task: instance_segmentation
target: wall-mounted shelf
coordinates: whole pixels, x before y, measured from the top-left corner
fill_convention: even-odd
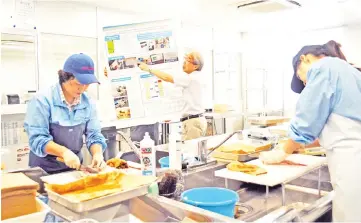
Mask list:
[[[25,104],[9,104],[11,105],[6,104],[2,104],[1,107],[1,115],[12,115],[21,114],[25,114],[27,109],[27,105]]]

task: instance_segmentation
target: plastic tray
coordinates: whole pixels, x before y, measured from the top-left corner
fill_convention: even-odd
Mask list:
[[[245,145],[253,145],[254,147],[253,151],[249,151],[249,153],[243,154],[239,154],[227,152],[223,152],[218,149],[217,149],[212,153],[212,157],[216,159],[229,160],[230,162],[233,161],[245,162],[253,160],[258,158],[260,152],[267,151],[271,149],[273,145],[269,142],[263,142],[255,140],[251,140],[252,144],[247,141],[246,140]]]
[[[60,204],[77,213],[96,209],[127,200],[135,197],[142,196],[148,193],[149,184],[147,184],[142,186],[134,188],[135,189],[121,191],[117,193],[111,194],[101,197],[86,201],[82,202],[77,202],[70,200],[67,198],[52,191],[46,189],[49,199]],[[49,183],[65,184],[80,178],[85,175],[80,171],[72,171],[68,172],[46,176],[41,178],[44,182]],[[108,170],[111,171],[111,169]]]
[[[136,197],[146,195],[148,192],[148,185],[146,185],[130,190],[122,191],[118,193],[111,194],[106,196],[82,202],[76,202],[69,200],[69,199],[54,192],[49,190],[47,190],[49,199],[50,199],[62,205],[75,212],[83,212],[92,210],[110,205],[124,201]]]
[[[47,176],[48,176],[48,172],[47,174],[42,168],[38,167],[32,167],[34,168],[21,169],[10,171],[8,172],[11,173],[22,173],[26,175],[28,177],[38,183],[39,183],[39,188],[38,192],[41,194],[45,194],[45,190],[43,181],[41,179],[42,177]]]
[[[214,151],[212,155],[213,158],[231,162],[234,161],[245,162],[253,160],[258,158],[259,156],[259,152],[251,154],[238,154],[226,153],[218,151]]]

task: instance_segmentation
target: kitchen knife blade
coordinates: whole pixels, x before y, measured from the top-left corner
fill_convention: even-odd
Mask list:
[[[99,173],[99,171],[93,168],[82,165],[81,164],[79,170],[83,171],[84,172],[95,173]],[[56,160],[60,162],[64,163],[64,162],[63,158],[59,157],[57,157]]]

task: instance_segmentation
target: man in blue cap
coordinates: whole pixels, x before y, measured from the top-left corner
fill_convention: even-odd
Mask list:
[[[82,159],[81,149],[83,145],[83,135],[85,135],[86,145],[93,157],[92,163],[92,167],[103,168],[105,165],[103,153],[106,148],[105,138],[101,133],[100,123],[97,116],[95,104],[91,103],[90,99],[85,92],[90,84],[99,83],[94,73],[94,65],[93,61],[89,56],[80,53],[72,55],[66,60],[63,69],[58,71],[59,79],[59,83],[45,90],[38,93],[31,101],[28,106],[24,126],[29,138],[29,143],[31,150],[29,160],[29,166],[34,167],[40,167],[50,174],[62,172],[74,169],[79,169]],[[58,162],[57,157],[62,158],[64,162]]]

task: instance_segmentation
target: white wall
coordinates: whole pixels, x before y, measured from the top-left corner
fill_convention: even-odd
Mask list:
[[[166,19],[166,16],[172,15],[168,12],[164,13],[133,13],[125,12],[71,2],[55,1],[36,1],[35,8],[35,15],[34,20],[38,36],[39,52],[39,82],[40,90],[57,82],[57,71],[62,68],[63,63],[68,56],[74,53],[84,52],[93,58],[101,84],[100,86],[93,85],[89,90],[93,97],[98,95],[100,100],[101,116],[113,119],[114,115],[113,112],[108,79],[103,75],[106,62],[102,29],[105,26],[110,26],[127,24]],[[181,13],[176,13],[172,18],[178,21],[183,20],[183,27],[179,37],[184,47],[179,51],[199,50],[204,56],[206,61],[204,71],[207,77],[207,83],[205,98],[207,107],[212,106],[212,78],[213,68],[212,63],[213,49],[220,51],[233,51],[238,48],[229,43],[233,41],[238,42],[234,37],[234,32],[220,30],[214,39],[212,27],[208,24],[206,18],[194,20],[194,12],[192,10],[180,16]],[[6,17],[3,26],[15,30],[12,25],[16,21],[9,19],[13,11],[14,0],[2,0],[2,10],[8,13],[1,15]],[[15,58],[10,56],[5,60],[9,62],[6,66],[10,70],[14,71],[17,63],[13,59]],[[25,69],[25,66],[18,68]],[[25,71],[17,73],[27,73]]]
[[[361,35],[361,26],[348,26],[350,27],[345,27],[344,32],[344,38],[345,38],[343,42],[341,42],[342,46],[342,49],[348,61],[357,65],[361,66],[361,43],[360,39]]]
[[[36,2],[35,18],[37,29],[41,32],[57,34],[90,37],[97,38],[96,23],[96,7],[92,6],[87,6],[82,4],[60,2]]]
[[[243,59],[243,75],[246,69],[253,68],[261,68],[267,70],[277,69],[279,72],[274,73],[273,71],[270,79],[284,79],[283,92],[284,107],[286,115],[293,115],[296,103],[298,98],[298,94],[293,93],[290,87],[290,85],[293,73],[292,63],[291,62],[293,57],[303,45],[318,44],[323,44],[330,40],[334,40],[342,44],[342,49],[350,62],[359,63],[361,62],[361,44],[359,40],[361,32],[361,28],[357,27],[337,27],[339,28],[321,29],[311,31],[295,32],[257,32],[247,33],[243,35],[243,39],[245,47]],[[282,98],[275,98],[272,100],[282,100]],[[273,85],[281,86],[276,83]]]
[[[205,64],[202,72],[205,74],[204,90],[204,99],[206,107],[212,107],[213,103],[212,96],[212,86],[213,84],[212,79],[213,69],[212,58],[215,50],[222,52],[239,52],[240,48],[238,44],[240,41],[240,34],[234,30],[220,29],[215,32],[210,24],[205,22],[204,19],[200,20],[194,19],[194,17],[186,17],[190,12],[187,13],[181,17],[175,16],[171,18],[176,23],[180,24],[177,37],[178,37],[177,41],[180,47],[179,50],[180,54],[194,50],[198,51],[204,56]],[[106,62],[102,29],[105,26],[111,26],[159,20],[168,19],[169,13],[161,14],[162,13],[152,14],[139,14],[125,13],[121,14],[117,11],[113,11],[101,8],[97,10],[98,16],[98,47],[100,65],[99,68],[99,75],[103,72]],[[101,78],[102,84],[100,87],[100,102],[103,108],[106,107],[110,109],[104,109],[104,114],[113,110],[109,102],[110,95],[109,88],[109,84],[106,78],[103,75]]]
[[[96,26],[96,7],[83,4],[69,3],[61,1],[52,1],[46,2],[34,1],[35,7],[34,25],[40,32],[79,36],[93,37],[97,37]],[[19,29],[23,26],[13,19],[9,17],[14,14],[14,4],[15,0],[2,0],[2,16],[3,26],[11,28],[15,24]],[[26,28],[32,28],[31,26]]]
[[[207,37],[212,34],[210,25],[206,23],[206,19],[196,20],[192,18],[184,18],[186,30],[189,34],[184,37],[187,47],[204,51],[207,56],[207,65],[212,50],[219,52],[226,51],[238,51],[243,48],[243,74],[249,68],[265,68],[272,71],[273,75],[279,75],[273,80],[280,80],[284,78],[284,92],[285,110],[292,113],[297,95],[290,91],[289,84],[292,75],[291,60],[296,51],[304,44],[322,43],[330,39],[334,39],[342,43],[344,51],[349,60],[357,64],[361,64],[361,58],[359,54],[361,47],[359,39],[361,28],[351,27],[337,28],[319,31],[298,32],[294,31],[282,31],[278,28],[273,32],[269,29],[265,32],[256,31],[245,33],[241,42],[238,35],[218,26],[212,37]],[[102,101],[109,96],[107,81],[103,74],[105,63],[104,50],[102,38],[102,27],[163,19],[170,13],[163,13],[152,14],[148,13],[138,14],[107,9],[82,4],[51,1],[52,2],[36,2],[35,15],[35,24],[39,33],[40,61],[39,69],[41,82],[39,86],[45,86],[56,81],[56,71],[60,69],[67,54],[76,53],[81,51],[90,54],[96,62],[98,74],[101,82],[99,96]],[[13,9],[14,0],[2,0],[2,25],[9,28],[14,21],[9,19]],[[5,70],[14,67],[28,69],[25,65],[21,67],[15,66],[18,62],[13,65],[5,61],[13,61],[14,56],[8,55],[7,59],[3,60]],[[271,107],[276,107],[280,104],[269,102]],[[273,98],[278,96],[280,92],[268,97]],[[90,90],[96,96],[96,88]],[[264,30],[259,27],[254,30]],[[271,85],[278,85],[277,81]],[[211,72],[209,67],[206,72]],[[208,46],[213,42],[213,46]]]
[[[34,19],[36,28],[38,34],[39,52],[39,82],[40,90],[57,82],[57,71],[61,69],[67,57],[74,53],[78,53],[82,52],[88,54],[94,61],[101,80],[102,82],[105,58],[97,56],[102,55],[103,49],[102,45],[98,45],[98,35],[102,36],[100,30],[104,26],[146,21],[151,19],[146,16],[140,16],[133,13],[124,13],[118,10],[109,10],[83,4],[59,1],[59,2],[54,1],[44,2],[40,1],[35,3],[35,15]],[[32,27],[18,25],[15,20],[10,18],[14,11],[14,0],[3,0],[1,17],[2,19],[2,28],[7,28],[11,31],[15,31],[19,29]],[[11,55],[4,53],[2,57],[3,61],[2,65],[5,71],[12,70],[5,73],[12,73],[16,72],[22,75],[26,73],[27,68],[25,63],[17,62],[27,55],[26,54],[15,57],[13,52]],[[90,87],[88,91],[93,97],[97,97],[97,86],[95,85]],[[106,83],[99,88],[101,92],[106,92]],[[13,24],[16,24],[18,28],[12,28]],[[9,75],[2,80],[7,80]],[[17,66],[17,64],[23,64],[23,66]],[[20,54],[24,54],[20,50]],[[18,90],[13,88],[12,90]]]

